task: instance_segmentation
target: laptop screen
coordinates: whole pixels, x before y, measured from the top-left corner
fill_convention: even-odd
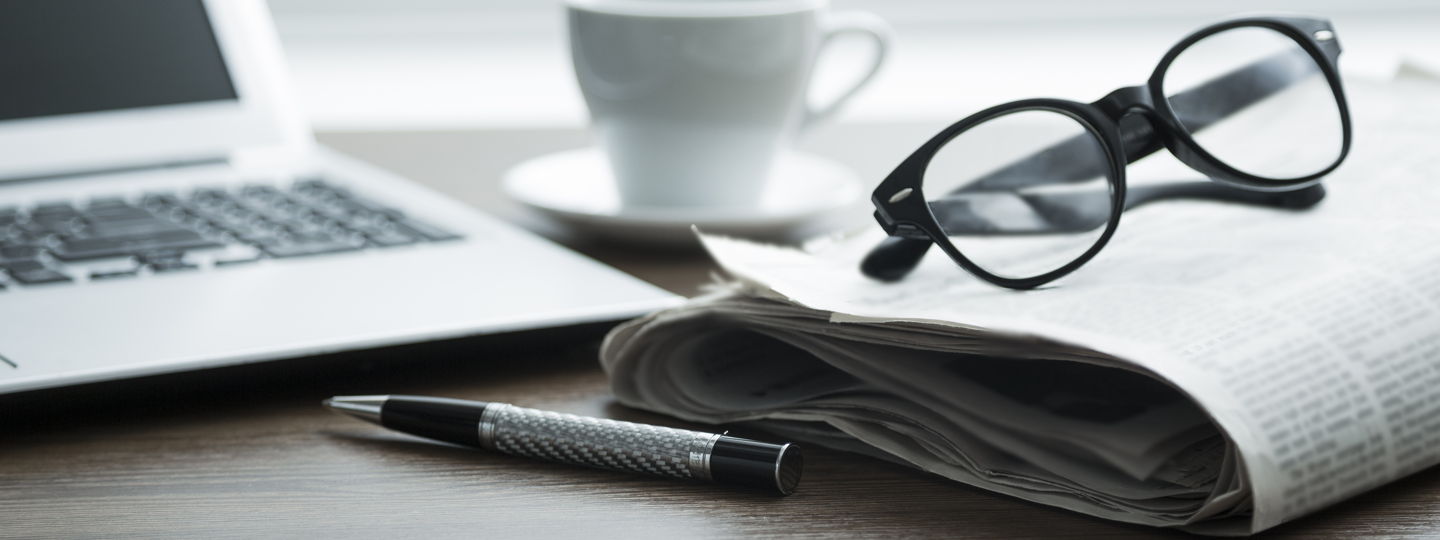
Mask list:
[[[0,121],[111,110],[237,99],[237,95],[201,0],[4,0],[0,2]]]

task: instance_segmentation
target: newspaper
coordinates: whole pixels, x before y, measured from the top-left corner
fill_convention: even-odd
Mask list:
[[[1440,84],[1398,82],[1349,88],[1357,141],[1346,164],[1325,180],[1329,197],[1310,211],[1286,211],[1204,201],[1168,201],[1127,211],[1111,244],[1080,271],[1040,290],[1021,292],[1001,289],[970,276],[934,249],[911,276],[897,283],[872,282],[856,270],[860,259],[883,235],[876,230],[790,248],[705,236],[704,245],[734,279],[688,304],[629,322],[608,335],[600,357],[621,403],[711,424],[750,421],[788,437],[881,457],[1004,494],[1120,521],[1227,535],[1256,533],[1440,462]],[[1132,166],[1137,177],[1181,170],[1156,158]]]

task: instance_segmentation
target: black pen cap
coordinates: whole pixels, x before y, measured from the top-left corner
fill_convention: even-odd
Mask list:
[[[790,494],[798,487],[803,467],[803,458],[799,447],[792,444],[777,445],[740,438],[721,436],[714,444],[710,459],[710,470],[713,480],[717,482],[778,491],[782,494]]]

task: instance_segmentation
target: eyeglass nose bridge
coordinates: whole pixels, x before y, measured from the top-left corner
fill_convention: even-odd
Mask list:
[[[1156,111],[1154,102],[1149,85],[1139,85],[1119,89],[1112,92],[1092,103],[1111,119],[1117,122],[1126,115],[1137,113],[1147,115],[1155,115]]]
[[[1117,126],[1127,164],[1153,154],[1166,146],[1158,127],[1165,124],[1154,102],[1154,93],[1150,85],[1146,84],[1118,89],[1090,104],[1098,109]]]

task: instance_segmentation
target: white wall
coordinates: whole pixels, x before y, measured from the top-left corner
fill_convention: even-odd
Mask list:
[[[1347,50],[1341,62],[1347,77],[1386,79],[1406,58],[1421,65],[1440,66],[1440,2],[1408,0],[1339,1],[1311,0],[1172,2],[1129,0],[1082,2],[1055,0],[976,2],[945,0],[834,0],[834,8],[870,10],[893,22],[899,39],[894,55],[879,79],[839,119],[845,122],[945,121],[998,102],[1043,95],[1089,101],[1114,88],[1143,82],[1161,53],[1192,29],[1223,16],[1248,11],[1296,11],[1331,17]],[[394,130],[581,126],[587,115],[572,76],[565,44],[561,3],[549,0],[270,0],[303,100],[318,130]],[[856,63],[864,48],[842,44],[822,67],[817,95],[844,83],[844,66]]]

